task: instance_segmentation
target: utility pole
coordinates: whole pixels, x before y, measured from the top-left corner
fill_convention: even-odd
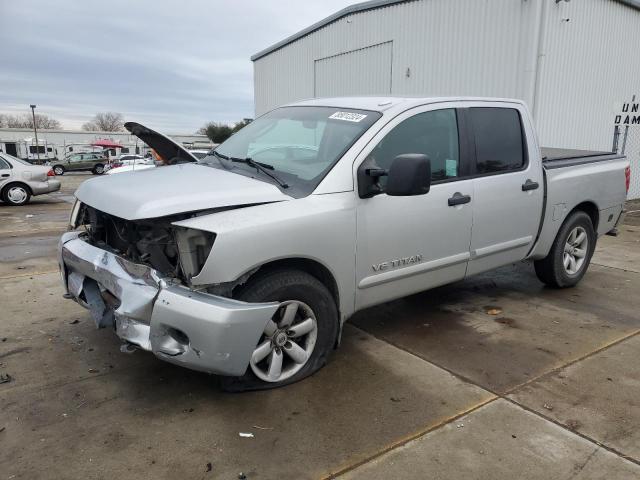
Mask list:
[[[32,111],[33,123],[34,133],[35,137],[36,149],[38,164],[40,163],[39,147],[37,133],[36,120],[35,115],[35,111],[36,105],[31,103],[30,107]]]

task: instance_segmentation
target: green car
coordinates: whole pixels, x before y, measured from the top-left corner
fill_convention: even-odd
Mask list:
[[[106,164],[108,163],[108,158],[101,153],[83,153],[71,154],[61,161],[56,161],[52,166],[55,175],[62,175],[68,171],[90,171],[94,174],[100,175],[104,173]]]

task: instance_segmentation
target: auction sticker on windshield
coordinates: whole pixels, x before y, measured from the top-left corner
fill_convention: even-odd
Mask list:
[[[328,118],[335,119],[353,122],[359,122],[368,116],[366,115],[357,113],[349,112],[344,112],[338,111],[333,114]]]

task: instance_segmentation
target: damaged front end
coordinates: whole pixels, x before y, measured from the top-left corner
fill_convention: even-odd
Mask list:
[[[61,272],[68,296],[90,310],[93,319],[99,328],[113,328],[119,337],[128,344],[152,352],[161,359],[190,368],[225,375],[239,376],[245,372],[252,352],[265,326],[277,309],[278,303],[251,304],[191,289],[191,280],[203,267],[215,240],[214,233],[177,227],[173,223],[198,214],[184,214],[152,220],[125,220],[85,205],[74,206],[71,222],[73,230],[63,235],[59,247],[59,260]]]
[[[165,277],[179,280],[189,285],[192,277],[198,274],[204,265],[215,239],[215,233],[173,226],[172,223],[199,215],[206,212],[174,215],[157,219],[126,220],[95,209],[86,205],[80,204],[75,218],[72,219],[73,228],[82,228],[86,233],[87,240],[90,244],[123,257],[135,263],[147,265]]]

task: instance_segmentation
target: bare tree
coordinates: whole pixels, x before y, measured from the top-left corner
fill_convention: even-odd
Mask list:
[[[232,126],[224,123],[216,122],[208,122],[195,133],[205,135],[214,143],[221,143],[231,136],[233,134],[245,126],[251,123],[252,119],[246,118],[241,121],[236,123]]]
[[[96,114],[90,122],[83,124],[82,129],[86,131],[94,131],[117,132],[124,130],[123,123],[125,122],[122,114],[114,112],[101,112]]]
[[[26,113],[22,115],[18,115],[0,114],[0,127],[7,128],[24,128],[33,129],[33,119],[31,114]],[[61,123],[57,120],[43,114],[36,114],[35,116],[37,129],[61,129]]]

